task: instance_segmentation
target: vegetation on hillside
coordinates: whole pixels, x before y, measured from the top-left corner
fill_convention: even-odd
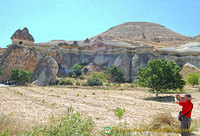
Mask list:
[[[158,97],[158,93],[163,91],[166,90],[170,89],[174,90],[178,89],[182,90],[185,84],[185,80],[184,82],[183,77],[179,72],[181,68],[179,67],[181,66],[176,65],[176,63],[172,61],[168,61],[163,59],[159,59],[157,60],[153,60],[148,62],[147,67],[138,69],[138,83],[143,87],[148,87],[152,89],[154,91],[156,91],[156,97]]]

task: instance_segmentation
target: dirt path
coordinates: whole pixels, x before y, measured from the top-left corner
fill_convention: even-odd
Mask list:
[[[173,98],[167,97],[166,102],[162,102],[151,100],[151,97],[155,97],[155,94],[150,93],[144,89],[138,88],[133,89],[129,90],[114,90],[92,89],[71,88],[57,87],[0,87],[0,112],[10,117],[15,118],[21,121],[24,127],[29,127],[40,124],[48,124],[48,121],[51,116],[57,116],[62,115],[67,112],[67,108],[71,105],[74,107],[75,111],[78,111],[86,115],[92,116],[93,120],[95,121],[97,130],[101,130],[106,126],[110,126],[116,124],[120,122],[114,114],[115,107],[120,107],[126,109],[125,115],[121,121],[126,121],[131,124],[145,124],[150,122],[152,117],[159,113],[166,112],[170,112],[175,118],[181,109],[181,107],[177,105],[173,102]],[[194,108],[193,113],[193,119],[198,119],[200,115],[200,92],[192,91],[191,93],[193,97]],[[174,94],[159,95],[161,96],[174,96]]]

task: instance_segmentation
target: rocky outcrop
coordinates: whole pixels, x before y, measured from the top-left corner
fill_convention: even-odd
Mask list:
[[[115,59],[117,60],[115,60],[113,65],[117,66],[120,70],[121,69],[124,74],[124,78],[129,79],[130,77],[129,78],[130,68],[130,57],[129,57],[125,54],[121,54]]]
[[[0,66],[3,70],[3,74],[4,75],[0,76],[0,80],[8,79],[10,78],[11,70],[15,68],[22,69],[30,71],[33,71],[38,61],[37,54],[35,50],[35,48],[31,47],[26,47],[18,45],[12,45],[10,46],[9,46],[7,50],[6,50],[2,56],[1,63],[0,61]]]
[[[53,59],[53,57],[45,55],[39,60],[39,61],[35,68],[31,78],[31,82],[33,82],[33,84],[41,86],[51,85],[56,83],[56,77],[58,70],[58,66],[57,62]]]
[[[134,80],[136,78],[138,70],[138,68],[143,68],[147,66],[148,62],[149,61],[157,58],[156,57],[154,54],[148,53],[144,54],[144,53],[142,54],[135,54],[132,59],[132,65],[131,69],[132,67],[131,72],[131,76]]]
[[[200,74],[200,69],[193,65],[189,63],[187,63],[184,65],[183,66],[181,70],[180,72],[183,76],[185,80],[186,79],[188,74],[192,72]]]
[[[27,28],[26,27],[22,30],[18,29],[11,37],[11,39],[17,39],[26,40],[34,42],[34,38],[33,37],[29,32]]]
[[[169,55],[182,56],[186,56],[191,55],[196,56],[200,55],[200,42],[192,42],[184,45],[182,45],[178,47],[171,47],[165,48],[155,49],[154,51],[160,54]]]

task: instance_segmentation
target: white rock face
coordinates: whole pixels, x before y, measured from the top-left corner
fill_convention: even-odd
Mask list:
[[[184,45],[178,46],[180,47],[175,47],[163,48],[154,50],[155,52],[166,53],[172,55],[178,55],[182,56],[189,55],[193,55],[197,56],[195,55],[200,55],[200,42],[192,42]]]

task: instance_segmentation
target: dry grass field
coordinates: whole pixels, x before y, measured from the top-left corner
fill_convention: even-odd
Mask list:
[[[137,87],[133,88],[129,87],[131,84],[124,84],[123,86],[115,89],[107,88],[102,88],[74,86],[61,86],[39,87],[32,86],[28,87],[0,87],[0,112],[1,116],[5,116],[7,119],[5,124],[10,127],[13,131],[17,131],[26,129],[30,129],[34,126],[41,126],[50,124],[52,116],[54,118],[61,116],[67,112],[67,107],[72,105],[75,111],[77,111],[83,114],[83,116],[91,116],[95,123],[94,133],[98,134],[104,127],[109,126],[113,126],[125,121],[133,126],[142,125],[146,125],[151,122],[152,118],[154,118],[162,113],[168,113],[177,118],[178,113],[181,109],[181,107],[174,103],[174,94],[159,94],[160,98],[155,100],[155,94],[149,92],[148,89]],[[186,92],[190,92],[193,97],[194,109],[192,115],[193,120],[200,120],[200,92],[197,91],[198,88],[194,88],[186,87]],[[114,112],[117,107],[125,108],[125,114],[120,121],[114,114]],[[200,135],[200,129],[195,130],[196,135]]]

